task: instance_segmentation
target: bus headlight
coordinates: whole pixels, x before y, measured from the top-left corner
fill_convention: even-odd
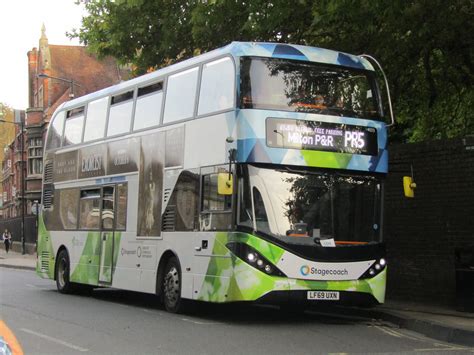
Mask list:
[[[361,279],[371,278],[377,275],[383,271],[386,267],[386,260],[383,258],[381,258],[377,260],[376,261],[360,278]]]
[[[253,267],[269,275],[276,276],[280,276],[284,277],[286,275],[270,262],[262,255],[252,247],[244,243],[230,242],[226,246],[230,251],[242,260]]]

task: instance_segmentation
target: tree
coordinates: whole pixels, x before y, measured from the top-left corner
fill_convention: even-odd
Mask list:
[[[431,0],[406,1],[381,0],[376,2],[368,0],[355,1],[351,0],[325,0],[313,6],[314,21],[307,34],[308,44],[321,45],[354,53],[368,52],[378,58],[383,65],[390,80],[397,119],[396,135],[398,139],[417,140],[452,137],[474,133],[474,116],[470,108],[474,102],[474,95],[472,89],[474,70],[472,61],[473,51],[473,29],[472,14],[474,10],[472,2],[465,0],[453,0],[449,1]]]
[[[471,109],[474,102],[473,84],[474,68],[472,61],[474,23],[471,19],[474,8],[471,0],[321,0],[317,1],[257,0],[182,0],[178,1],[158,0],[98,0],[93,2],[81,0],[90,14],[83,19],[82,27],[70,35],[79,39],[98,55],[111,55],[123,62],[135,64],[137,74],[163,66],[224,45],[235,40],[285,42],[318,46],[353,53],[367,53],[373,55],[382,63],[390,82],[397,123],[391,138],[412,141],[474,134],[474,115]]]
[[[89,15],[82,19],[82,28],[73,30],[68,36],[76,37],[92,51],[100,57],[110,55],[116,58],[123,64],[134,64],[136,74],[144,73],[151,68],[155,68],[169,64],[177,60],[191,57],[194,53],[194,49],[190,24],[190,11],[191,3],[187,1],[178,1],[156,0],[151,1],[141,0],[100,0],[94,1],[78,0],[83,3]]]
[[[15,137],[15,125],[10,123],[0,123],[0,167],[2,163],[4,158],[4,147],[12,143]],[[6,105],[0,102],[0,120],[4,120],[8,122],[14,122],[14,113],[13,109]],[[2,186],[0,183],[0,191]]]

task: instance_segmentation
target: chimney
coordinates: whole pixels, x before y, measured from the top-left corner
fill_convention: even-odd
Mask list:
[[[27,53],[28,59],[28,93],[29,97],[28,104],[30,108],[35,107],[34,96],[37,89],[37,81],[36,77],[37,73],[37,63],[38,55],[37,48],[33,48],[32,50]]]

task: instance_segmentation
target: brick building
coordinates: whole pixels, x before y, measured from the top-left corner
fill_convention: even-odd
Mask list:
[[[41,187],[43,168],[43,146],[48,124],[57,107],[67,100],[93,92],[118,83],[130,78],[130,70],[119,66],[113,58],[107,58],[100,60],[93,55],[88,53],[86,47],[80,46],[53,45],[49,44],[44,25],[43,26],[38,48],[34,48],[27,53],[28,59],[28,86],[29,90],[28,107],[21,117],[25,125],[24,146],[24,156],[21,160],[20,125],[15,125],[16,132],[14,141],[7,142],[7,146],[4,151],[5,156],[2,162],[2,186],[4,190],[2,211],[4,223],[8,220],[22,215],[19,198],[23,190],[21,186],[21,165],[24,160],[25,176],[25,214],[30,216],[35,201],[41,202]],[[41,73],[49,77],[38,77]]]
[[[120,67],[114,59],[109,57],[102,60],[87,52],[86,47],[80,46],[50,45],[43,26],[38,48],[34,48],[28,52],[28,64],[29,106],[26,111],[27,161],[26,191],[27,213],[30,213],[34,200],[41,201],[41,186],[43,166],[42,155],[45,135],[48,124],[55,110],[64,102],[72,98],[84,95],[118,83],[129,78],[130,71]],[[39,78],[39,74],[45,74],[50,78]]]
[[[12,122],[14,121],[14,111],[9,107],[0,103],[0,162],[0,218],[2,218],[3,212],[3,201],[4,197],[2,180],[3,182],[3,171],[6,167],[2,164],[4,160],[4,151],[8,149],[9,144],[13,141],[16,133],[15,126]]]
[[[20,110],[13,110],[13,114],[14,120],[10,121],[17,124],[7,124],[15,129],[14,130],[13,140],[4,146],[2,151],[3,155],[1,176],[2,186],[2,217],[6,219],[16,217],[21,215],[21,203],[23,196],[22,191],[22,177],[21,170],[27,168],[23,165],[26,157],[24,148],[25,146],[25,138],[21,133],[21,122],[24,121],[25,116],[25,112]]]

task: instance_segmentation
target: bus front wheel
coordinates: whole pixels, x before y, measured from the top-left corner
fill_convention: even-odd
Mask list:
[[[69,276],[70,266],[69,257],[67,252],[64,248],[59,254],[57,258],[56,266],[55,271],[55,275],[57,288],[60,293],[67,294],[73,292],[73,286],[69,280]]]
[[[171,257],[167,262],[164,274],[162,286],[162,293],[163,301],[165,308],[168,312],[177,313],[181,313],[184,311],[185,301],[181,297],[181,272],[179,263],[176,257]]]

